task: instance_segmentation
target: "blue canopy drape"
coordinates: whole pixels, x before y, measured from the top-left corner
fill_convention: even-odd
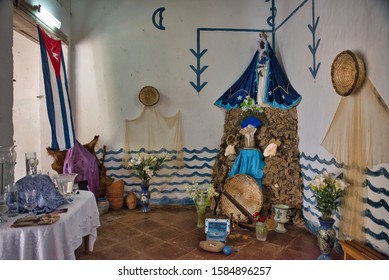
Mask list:
[[[289,81],[281,67],[269,43],[267,41],[267,56],[269,61],[267,78],[265,94],[264,95],[264,101],[271,106],[281,109],[290,109],[301,101],[301,97],[292,86]]]
[[[249,96],[257,102],[258,88],[258,67],[264,67],[266,83],[265,89],[263,94],[265,103],[273,107],[281,109],[289,109],[296,105],[300,102],[301,98],[300,94],[293,88],[278,61],[269,43],[266,40],[266,47],[264,51],[262,48],[261,56],[259,55],[259,51],[257,50],[252,60],[247,68],[241,76],[214,104],[226,110],[230,110],[235,108],[239,108],[244,99]]]
[[[258,84],[257,77],[257,69],[258,57],[259,53],[257,50],[252,60],[247,68],[238,80],[213,104],[226,110],[230,110],[235,108],[239,108],[240,105],[247,96],[248,95],[255,100],[257,99]]]

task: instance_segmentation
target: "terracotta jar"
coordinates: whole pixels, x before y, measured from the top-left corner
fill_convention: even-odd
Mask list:
[[[114,182],[114,183],[107,187],[106,192],[106,196],[110,204],[109,207],[110,210],[117,210],[123,207],[124,199],[124,182],[123,180],[119,180]]]
[[[129,209],[131,210],[136,208],[137,204],[137,197],[134,192],[129,192],[126,197],[126,204],[128,208]]]

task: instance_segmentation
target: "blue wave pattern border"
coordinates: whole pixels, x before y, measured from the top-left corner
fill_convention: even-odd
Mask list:
[[[167,205],[172,204],[193,204],[193,201],[187,196],[186,191],[187,184],[198,182],[200,186],[210,184],[211,180],[213,164],[220,149],[213,149],[206,147],[199,149],[193,149],[183,148],[184,162],[183,167],[175,166],[167,161],[157,173],[153,177],[150,183],[151,199],[151,204],[163,204]],[[139,195],[140,193],[140,180],[138,175],[133,171],[125,168],[123,159],[125,154],[124,148],[116,150],[107,150],[105,156],[104,165],[107,170],[107,175],[117,180],[123,179],[125,186],[125,192],[131,191]],[[142,149],[138,151],[131,151],[132,154],[139,152],[144,155],[157,153],[173,155],[177,151],[164,149],[149,151]],[[100,161],[102,160],[103,150],[99,149],[96,154]]]
[[[385,253],[389,252],[389,223],[387,222],[389,215],[389,173],[386,168],[381,167],[377,170],[372,170],[368,168],[365,170],[366,178],[364,187],[368,188],[368,197],[364,197],[365,213],[365,221],[366,225],[363,229],[367,236],[368,240],[372,247],[376,247],[384,248]],[[303,152],[300,155],[300,162],[303,180],[303,212],[304,220],[310,225],[309,229],[314,233],[317,229],[312,230],[312,226],[319,227],[318,222],[315,223],[319,217],[319,213],[315,208],[315,201],[309,183],[315,176],[325,171],[331,173],[342,172],[342,168],[347,169],[351,167],[336,161],[334,158],[328,159],[321,158],[317,155],[308,155]],[[338,230],[336,225],[340,218],[338,214],[335,216],[336,222],[334,228]]]

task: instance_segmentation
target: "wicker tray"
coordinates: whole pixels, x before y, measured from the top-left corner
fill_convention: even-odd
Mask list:
[[[146,106],[151,106],[157,104],[159,100],[160,96],[160,95],[157,89],[151,86],[144,86],[139,93],[139,98],[140,102]]]
[[[364,62],[352,52],[349,50],[345,50],[337,55],[332,64],[331,69],[331,77],[333,86],[335,90],[339,95],[343,96],[347,96],[358,89],[362,84],[365,79],[366,73]]]
[[[229,178],[224,186],[224,190],[226,191],[247,210],[250,214],[254,214],[255,212],[260,211],[263,205],[263,195],[261,190],[256,180],[250,176],[245,174],[237,174]],[[242,222],[248,222],[249,220],[226,196],[222,195],[220,199],[220,205],[222,210],[224,214],[230,217],[235,221]]]

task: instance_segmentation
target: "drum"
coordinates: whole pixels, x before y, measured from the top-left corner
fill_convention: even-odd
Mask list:
[[[228,193],[252,215],[256,212],[258,212],[262,209],[263,203],[263,194],[257,181],[252,177],[248,175],[244,174],[237,174],[229,178],[228,178],[224,186],[224,191],[228,192]],[[247,217],[224,195],[221,195],[220,201],[220,205],[222,210],[224,214],[230,217],[234,221],[243,222],[245,223],[249,221]]]

